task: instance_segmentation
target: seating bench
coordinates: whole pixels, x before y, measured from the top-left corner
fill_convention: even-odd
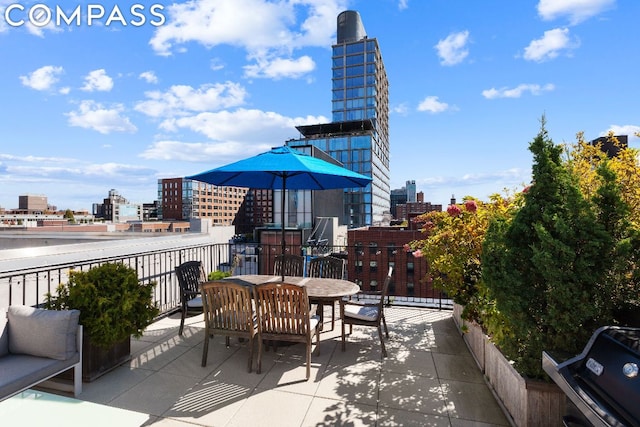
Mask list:
[[[73,369],[73,385],[48,382],[47,387],[70,391],[76,396],[82,392],[82,327],[79,323],[79,310],[71,310],[55,311],[17,305],[8,307],[5,316],[0,310],[0,402],[27,389],[42,383],[62,372]]]

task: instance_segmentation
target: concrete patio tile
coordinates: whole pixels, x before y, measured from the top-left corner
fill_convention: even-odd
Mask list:
[[[437,373],[431,351],[412,350],[407,348],[395,348],[393,354],[389,353],[389,357],[382,359],[382,369],[391,372],[403,373],[417,375],[433,379],[437,378]]]
[[[257,374],[257,349],[254,352],[252,367],[252,371],[248,372],[247,366],[248,362],[248,350],[246,349],[240,349],[233,356],[228,358],[221,363],[216,365],[212,364],[210,360],[207,366],[209,374],[204,381],[219,381],[225,383],[231,383],[248,387],[252,389],[256,387],[264,378],[265,373],[269,371],[275,362],[275,358],[281,357],[280,355],[269,352],[267,357],[263,357],[262,368],[262,374]]]
[[[82,393],[78,396],[81,400],[104,404],[110,402],[117,397],[141,382],[154,373],[154,371],[139,369],[133,369],[126,365],[117,368],[89,383],[84,383]]]
[[[470,353],[466,350],[458,355],[435,353],[432,354],[436,369],[438,378],[446,380],[454,380],[481,384],[485,384],[483,376]]]
[[[310,407],[313,397],[306,395],[286,392],[278,390],[255,390],[253,394],[244,402],[240,409],[230,420],[226,427],[299,427],[302,423]]]
[[[196,385],[186,393],[165,412],[162,416],[183,422],[209,426],[224,426],[231,420],[244,404],[253,392],[253,388],[214,379],[204,381]]]
[[[190,377],[201,380],[210,375],[212,371],[226,360],[241,357],[242,349],[232,347],[228,349],[224,345],[213,348],[210,344],[207,360],[207,366],[202,367],[202,355],[203,351],[201,347],[195,347],[191,348],[176,359],[169,363],[163,368],[163,372],[177,375]]]
[[[197,380],[193,378],[170,374],[162,372],[157,372],[146,378],[130,389],[120,395],[109,403],[112,407],[113,406],[145,413],[152,415],[161,416],[174,405],[191,389],[197,384]]]
[[[331,427],[335,426],[366,427],[376,425],[377,411],[376,406],[367,405],[345,401],[341,401],[323,398],[319,397],[315,397],[312,401],[311,405],[300,427]]]
[[[508,426],[509,424],[500,407],[485,383],[473,383],[451,380],[441,380],[441,384],[451,420],[455,418],[460,419],[477,421],[494,425]]]
[[[139,368],[158,371],[163,368],[189,350],[190,348],[188,347],[177,345],[176,340],[170,340],[154,343],[141,351],[133,355],[129,363],[130,368]]]
[[[391,408],[386,408],[382,407],[379,412],[378,417],[377,427],[395,427],[399,426],[408,427],[450,427],[449,417],[418,412],[414,412]]]
[[[155,418],[151,420],[144,424],[145,427],[151,426],[156,427],[194,427],[194,423],[189,422],[189,423],[178,420],[167,418]]]
[[[379,407],[393,408],[408,411],[444,416],[448,415],[444,394],[441,388],[440,383],[437,379],[432,379],[415,375],[382,371],[379,396]]]
[[[427,331],[427,334],[433,334],[434,340],[434,344],[432,347],[432,352],[442,353],[451,355],[466,354],[470,353],[460,334],[452,334],[436,332]]]
[[[297,360],[290,358],[276,360],[272,367],[267,373],[263,373],[263,379],[259,383],[256,388],[262,390],[271,390],[276,389],[283,391],[305,395],[312,396],[316,393],[322,373],[326,368],[312,359],[310,379],[306,380],[306,363],[303,356]]]
[[[363,404],[376,407],[378,398],[379,376],[379,363],[374,361],[358,363],[350,366],[329,366],[324,373],[316,392],[315,396],[340,401],[344,401],[353,404]]]
[[[352,366],[364,362],[376,361],[380,362],[382,358],[379,350],[372,345],[371,342],[361,343],[351,343],[347,342],[344,353],[341,348],[341,343],[337,341],[335,349],[329,361],[329,366]]]
[[[453,427],[501,427],[504,425],[496,424],[486,423],[478,421],[450,418],[450,425]]]

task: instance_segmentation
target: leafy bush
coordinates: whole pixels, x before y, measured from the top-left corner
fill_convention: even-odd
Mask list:
[[[418,219],[424,223],[425,238],[409,245],[427,259],[429,267],[427,279],[443,290],[457,303],[464,305],[463,318],[479,323],[521,374],[535,378],[547,378],[541,367],[541,351],[554,350],[575,354],[581,351],[594,331],[600,326],[614,324],[637,324],[640,320],[640,170],[637,150],[622,147],[616,158],[610,158],[584,142],[580,133],[578,144],[569,150],[552,142],[545,129],[543,117],[541,130],[529,146],[533,156],[533,183],[518,194],[508,197],[493,196],[488,204],[467,197],[464,204],[449,206],[446,212],[427,213]]]
[[[48,292],[45,296],[45,307],[53,310],[80,309],[80,322],[92,343],[101,347],[108,347],[131,336],[140,337],[147,326],[151,324],[160,311],[152,301],[152,294],[155,283],[140,284],[135,270],[122,264],[106,263],[86,271],[71,271],[68,284],[60,284],[56,290],[56,296]]]
[[[232,275],[232,273],[230,272],[224,272],[219,270],[215,270],[210,272],[207,277],[209,281],[219,280]]]

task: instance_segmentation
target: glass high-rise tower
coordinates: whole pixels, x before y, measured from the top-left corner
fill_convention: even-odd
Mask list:
[[[358,11],[343,11],[337,17],[337,43],[332,46],[332,123],[296,127],[304,138],[288,141],[287,145],[294,147],[312,145],[324,151],[340,162],[347,168],[372,178],[372,183],[364,188],[345,189],[343,217],[341,223],[353,227],[376,224],[382,221],[384,213],[390,211],[389,134],[389,113],[388,80],[377,39],[367,37]]]

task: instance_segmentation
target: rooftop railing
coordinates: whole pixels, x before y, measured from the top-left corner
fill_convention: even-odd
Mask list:
[[[179,287],[174,268],[185,261],[196,260],[202,261],[206,273],[216,270],[231,271],[235,274],[273,274],[274,257],[281,251],[280,245],[269,245],[239,242],[233,244],[212,242],[212,238],[206,235],[184,235],[179,237],[161,237],[88,243],[23,249],[19,251],[0,251],[0,307],[18,304],[40,306],[44,303],[46,293],[55,291],[59,284],[67,283],[70,271],[75,270],[85,271],[100,264],[111,262],[122,263],[136,270],[141,283],[155,282],[154,297],[162,316],[175,311],[180,305]],[[394,264],[394,281],[391,287],[389,302],[397,304],[426,306],[438,308],[451,308],[451,302],[444,294],[431,288],[424,280],[426,269],[424,263],[396,251],[365,251],[360,247],[304,247],[298,246],[286,246],[287,253],[300,253],[308,258],[332,254],[346,259],[346,278],[359,284],[363,290],[375,290],[376,285],[383,282],[383,277],[389,265]]]

